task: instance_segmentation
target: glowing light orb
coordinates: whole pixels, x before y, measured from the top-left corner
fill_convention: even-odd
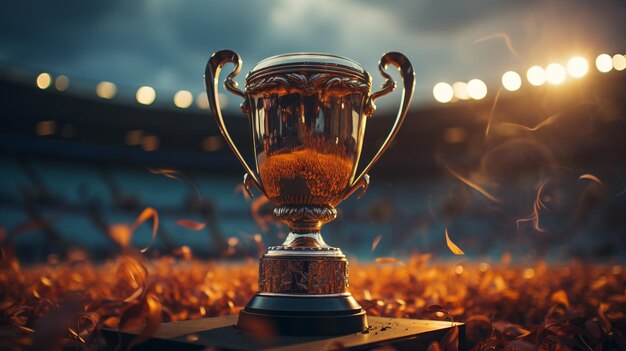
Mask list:
[[[481,80],[479,79],[471,79],[467,84],[467,88],[469,96],[473,99],[478,100],[483,99],[487,94],[487,87],[485,83]]]
[[[586,59],[582,57],[578,56],[577,57],[573,57],[568,61],[567,66],[567,70],[570,76],[576,78],[580,78],[584,76],[588,73],[588,63]]]
[[[64,75],[61,75],[56,78],[54,83],[55,87],[58,91],[66,91],[69,86],[69,79],[68,77]]]
[[[540,86],[544,84],[546,80],[546,73],[542,67],[538,66],[534,66],[530,68],[529,68],[527,72],[527,79],[530,84],[534,86]]]
[[[47,120],[45,121],[41,121],[36,124],[35,131],[37,135],[41,136],[45,136],[52,135],[56,132],[57,126],[55,121],[51,120]]]
[[[467,83],[458,81],[452,84],[453,92],[455,97],[461,100],[466,100],[470,99],[467,88]]]
[[[449,84],[444,82],[440,82],[435,85],[433,89],[433,95],[436,100],[441,103],[447,103],[451,101],[454,95],[453,87]]]
[[[117,88],[115,84],[111,82],[105,81],[101,81],[96,87],[96,93],[100,98],[109,99],[113,98],[117,92]]]
[[[516,91],[520,89],[522,82],[521,76],[516,72],[512,71],[506,71],[502,76],[502,84],[505,89],[509,91]]]
[[[464,142],[467,138],[467,133],[465,128],[461,127],[449,127],[451,128],[446,128],[443,133],[443,138],[447,143],[454,144]]]
[[[613,56],[612,61],[613,68],[618,71],[622,71],[622,70],[626,69],[626,59],[625,55],[617,54]]]
[[[142,86],[137,90],[136,95],[136,99],[140,104],[149,105],[153,103],[156,97],[156,92],[152,87],[146,86]]]
[[[565,81],[567,74],[565,68],[561,65],[557,63],[553,63],[548,65],[545,72],[546,74],[546,79],[548,83],[555,85],[561,84]]]
[[[206,92],[202,92],[196,96],[196,104],[198,108],[205,110],[209,109],[209,105],[208,101],[207,94]]]
[[[174,96],[174,105],[180,108],[187,108],[192,104],[193,100],[193,96],[190,91],[184,90],[179,90]]]
[[[597,70],[602,73],[606,73],[612,70],[613,68],[613,61],[610,55],[606,54],[602,54],[598,56],[597,55],[596,62],[595,60]]]
[[[223,145],[222,137],[220,136],[210,136],[205,138],[204,138],[202,142],[202,147],[205,152],[211,152],[216,151],[221,149]]]
[[[52,78],[50,74],[44,72],[44,73],[39,74],[36,79],[36,84],[38,88],[43,89],[47,89],[50,85],[52,81]]]
[[[146,135],[142,137],[141,143],[142,149],[149,152],[154,151],[158,149],[160,143],[160,139],[155,135]]]

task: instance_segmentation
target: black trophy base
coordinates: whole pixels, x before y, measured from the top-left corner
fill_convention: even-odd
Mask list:
[[[289,351],[326,350],[367,350],[379,348],[383,346],[392,346],[396,351],[411,350],[424,350],[434,341],[440,341],[453,326],[450,322],[373,317],[368,318],[369,328],[364,331],[340,336],[279,336],[242,331],[235,326],[238,316],[230,316],[169,323],[163,323],[155,335],[147,341],[132,348],[133,351],[152,350],[156,351],[163,350],[219,350],[230,351],[257,350]],[[108,342],[106,350],[125,350],[137,333],[121,333],[111,329],[101,331]],[[465,350],[465,325],[461,323],[454,323],[459,329],[459,350]]]
[[[265,293],[257,293],[240,313],[237,323],[238,328],[245,331],[272,335],[297,336],[342,335],[365,331],[368,327],[366,313],[350,294],[339,294],[335,296],[322,296],[315,297],[307,295],[299,296],[274,295]]]

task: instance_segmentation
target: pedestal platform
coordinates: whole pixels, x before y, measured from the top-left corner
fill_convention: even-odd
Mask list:
[[[133,347],[132,351],[151,350],[225,350],[237,351],[244,350],[287,351],[328,350],[367,350],[387,345],[393,346],[395,350],[425,350],[432,341],[440,341],[453,325],[449,322],[376,317],[368,316],[370,327],[364,332],[338,336],[286,336],[264,335],[241,331],[235,327],[237,315],[223,317],[209,318],[162,324],[154,337],[144,343]],[[102,331],[110,350],[124,350],[136,334],[130,333],[121,333],[111,329]],[[455,323],[459,328],[459,350],[465,350],[465,324]]]

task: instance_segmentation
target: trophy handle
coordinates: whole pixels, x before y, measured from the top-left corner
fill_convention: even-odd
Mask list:
[[[229,74],[224,82],[224,86],[226,90],[245,99],[245,93],[236,87],[239,85],[233,79],[241,71],[242,61],[238,54],[230,50],[221,50],[213,54],[207,63],[204,75],[208,101],[213,115],[224,138],[246,171],[243,182],[245,190],[252,196],[248,185],[252,184],[265,195],[264,189],[261,184],[260,177],[247,163],[232,140],[226,127],[219,103],[218,88],[220,72],[224,64],[231,63],[235,65],[233,71]],[[242,110],[246,112],[245,105],[245,100],[242,106]]]
[[[413,95],[415,84],[415,74],[412,65],[406,56],[397,52],[389,52],[384,54],[379,63],[379,70],[381,74],[386,80],[380,90],[371,94],[366,103],[366,107],[365,114],[368,116],[372,115],[376,108],[374,102],[378,98],[392,92],[395,88],[396,84],[391,76],[385,72],[389,64],[394,65],[400,72],[403,82],[403,94],[400,103],[400,107],[394,123],[389,134],[378,151],[369,163],[352,183],[348,189],[344,198],[346,198],[353,194],[358,188],[362,189],[359,199],[366,190],[369,184],[369,178],[368,173],[371,168],[378,160],[386,150],[396,135],[405,118]]]

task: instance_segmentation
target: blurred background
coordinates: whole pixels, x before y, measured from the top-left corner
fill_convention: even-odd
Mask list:
[[[360,201],[352,198],[341,204],[338,220],[324,227],[325,240],[359,260],[424,252],[451,258],[444,232],[471,258],[488,260],[511,254],[517,262],[540,259],[559,261],[575,258],[613,262],[626,260],[623,236],[626,231],[626,42],[624,35],[626,4],[620,1],[412,1],[387,3],[372,1],[320,1],[226,2],[156,1],[22,1],[6,5],[0,15],[0,177],[0,232],[2,241],[11,244],[22,262],[37,262],[82,251],[96,260],[114,256],[120,251],[119,223],[132,223],[148,207],[158,213],[159,229],[149,255],[177,255],[188,251],[199,257],[230,258],[256,257],[261,247],[280,243],[288,230],[271,221],[272,206],[263,198],[245,199],[240,183],[244,173],[210,116],[202,78],[205,64],[212,52],[225,48],[237,51],[244,61],[243,73],[264,57],[290,52],[326,52],[349,57],[362,64],[373,77],[374,89],[383,82],[376,65],[385,51],[403,51],[416,67],[417,87],[410,113],[394,144],[373,169],[370,189]],[[363,160],[368,160],[381,144],[395,117],[399,96],[399,91],[378,101],[378,111],[367,123]],[[253,157],[248,121],[239,110],[240,99],[224,92],[221,96],[232,135],[248,158]],[[144,247],[151,241],[151,225],[139,226],[132,237],[134,247]],[[236,78],[243,87],[245,73]]]

